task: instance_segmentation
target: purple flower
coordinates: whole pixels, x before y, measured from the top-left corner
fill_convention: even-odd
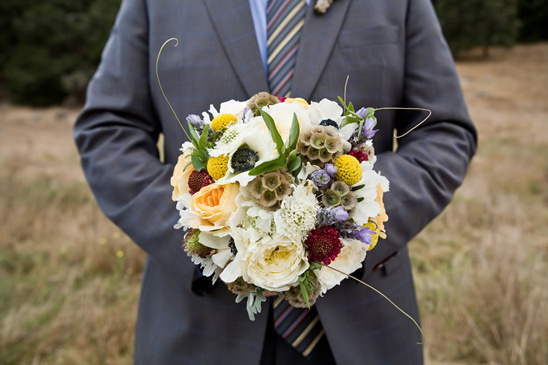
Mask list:
[[[349,215],[342,206],[334,208],[320,208],[317,213],[317,222],[319,226],[332,226],[338,224],[336,223],[344,222],[348,219]]]
[[[347,220],[349,216],[349,213],[345,210],[343,206],[337,206],[339,207],[332,208],[330,212],[330,216],[333,221],[338,222],[342,222]]]
[[[319,170],[317,171],[316,171],[311,174],[311,178],[315,185],[319,187],[322,187],[328,184],[331,180],[331,178],[325,170]]]
[[[190,122],[192,126],[193,126],[196,128],[202,128],[205,123],[202,120],[199,116],[194,114],[191,114],[187,116],[186,120]]]
[[[327,174],[331,177],[334,177],[338,169],[337,168],[335,165],[330,163],[326,163],[324,169]]]
[[[365,118],[367,111],[367,109],[363,107],[359,109],[356,113],[357,114],[363,119],[364,118]]]
[[[354,230],[351,234],[352,238],[353,238],[362,242],[366,244],[372,244],[372,234],[376,233],[368,228],[359,227],[358,225],[358,229]]]
[[[370,117],[366,119],[362,129],[361,136],[366,138],[369,139],[373,138],[373,137],[378,130],[373,130],[373,129],[376,124],[376,119]]]

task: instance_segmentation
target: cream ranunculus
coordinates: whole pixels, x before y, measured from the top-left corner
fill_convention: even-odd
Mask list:
[[[225,228],[227,221],[237,208],[236,199],[239,193],[239,185],[235,183],[225,185],[211,184],[202,188],[189,199],[188,208],[195,216],[189,223],[190,227],[199,229],[201,231],[210,231]]]
[[[362,267],[362,263],[365,259],[367,250],[369,246],[358,240],[350,239],[341,239],[343,246],[338,256],[333,260],[329,266],[333,267],[347,274],[351,274],[358,269]],[[335,286],[340,284],[340,282],[346,278],[346,276],[327,267],[323,267],[315,272],[321,285],[321,293],[323,294]]]
[[[176,165],[172,176],[170,182],[174,188],[172,194],[172,200],[176,201],[184,195],[189,193],[188,180],[191,173],[195,170],[191,163],[191,151],[185,151],[185,153],[179,155],[177,164]]]
[[[243,254],[242,278],[246,281],[268,290],[278,292],[284,291],[298,284],[298,277],[310,267],[306,257],[305,247],[302,242],[293,240],[289,238],[280,236],[275,236],[271,238],[267,236],[258,241],[250,241]]]

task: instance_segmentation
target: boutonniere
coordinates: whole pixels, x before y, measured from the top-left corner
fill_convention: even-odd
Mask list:
[[[314,8],[316,13],[323,14],[325,14],[334,0],[316,0]]]

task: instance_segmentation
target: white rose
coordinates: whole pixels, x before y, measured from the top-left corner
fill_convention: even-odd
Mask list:
[[[365,259],[367,250],[369,246],[358,240],[350,239],[340,239],[343,246],[340,253],[336,258],[329,266],[333,267],[347,274],[350,274],[362,267],[362,263]],[[322,295],[335,286],[340,284],[340,282],[344,279],[348,277],[327,267],[323,267],[315,272],[321,285],[321,291]]]
[[[242,276],[244,280],[255,285],[271,291],[281,292],[287,290],[291,287],[297,285],[299,276],[308,269],[309,265],[306,259],[306,253],[304,245],[299,241],[295,241],[285,237],[277,236],[272,238],[266,237],[258,241],[250,241],[242,258],[245,263],[242,268]]]

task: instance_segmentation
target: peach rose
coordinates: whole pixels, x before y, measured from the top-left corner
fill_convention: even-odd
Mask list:
[[[232,214],[236,211],[237,207],[235,200],[239,193],[239,183],[231,183],[225,185],[211,184],[202,188],[190,198],[188,208],[197,216],[188,223],[193,228],[197,228],[201,231],[210,231],[218,229],[225,228],[228,220]]]
[[[385,231],[384,222],[388,221],[388,216],[386,212],[385,207],[383,200],[383,190],[381,186],[381,184],[377,184],[377,196],[375,200],[378,203],[380,207],[380,211],[379,213],[374,219],[378,227],[378,233],[381,238],[386,239],[386,235]]]
[[[185,194],[189,193],[188,180],[191,173],[195,170],[192,164],[188,165],[191,161],[191,151],[187,151],[178,157],[178,161],[174,169],[173,175],[171,178],[170,183],[174,188],[172,194],[172,200],[176,201]]]

